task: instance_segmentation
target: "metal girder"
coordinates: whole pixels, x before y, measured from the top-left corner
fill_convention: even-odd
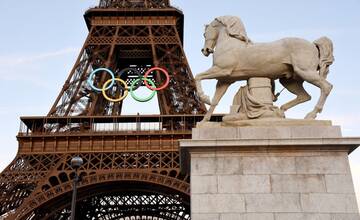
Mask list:
[[[99,7],[104,8],[127,8],[125,9],[134,8],[163,8],[170,7],[169,0],[100,0],[100,4]]]

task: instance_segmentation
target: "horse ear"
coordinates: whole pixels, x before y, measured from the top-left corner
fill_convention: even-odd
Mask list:
[[[240,18],[233,16],[223,16],[216,19],[216,20],[226,26],[229,35],[240,40],[247,42],[251,42],[247,35],[245,28]]]

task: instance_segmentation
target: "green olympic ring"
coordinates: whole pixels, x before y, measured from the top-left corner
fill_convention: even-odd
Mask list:
[[[156,88],[155,83],[151,80],[147,78],[139,78],[131,83],[130,89],[130,93],[133,99],[134,98],[136,101],[141,102],[147,102],[151,100],[155,95],[158,92],[155,90],[153,90],[149,97],[144,98],[140,98],[135,95],[134,90],[135,86],[139,81],[144,80],[148,82],[152,87],[152,88]]]

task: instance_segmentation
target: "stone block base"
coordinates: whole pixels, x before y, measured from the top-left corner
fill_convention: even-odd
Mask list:
[[[330,126],[321,128],[300,127],[262,128],[214,128],[210,131],[206,129],[194,129],[193,140],[182,140],[180,144],[183,154],[183,159],[184,168],[189,167],[191,171],[191,206],[192,220],[263,220],[296,220],[300,219],[323,220],[360,220],[348,159],[348,155],[360,142],[360,138],[342,138],[340,128]],[[191,162],[186,166],[189,158]]]

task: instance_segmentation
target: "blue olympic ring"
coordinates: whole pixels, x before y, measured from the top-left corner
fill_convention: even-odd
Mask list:
[[[106,90],[110,89],[115,83],[115,77],[114,73],[110,70],[106,68],[99,68],[95,70],[90,74],[90,75],[87,81],[88,85],[94,90],[98,92],[102,92],[104,90],[102,89],[98,89],[100,88],[95,87],[92,80],[95,74],[100,71],[105,71],[110,74],[111,78],[111,82],[105,89]]]

